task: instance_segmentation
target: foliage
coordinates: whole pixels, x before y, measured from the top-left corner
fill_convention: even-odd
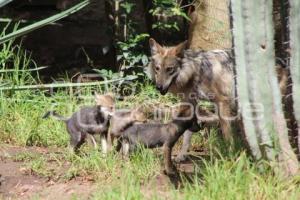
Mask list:
[[[117,41],[117,46],[118,52],[117,59],[121,64],[120,70],[126,74],[126,71],[130,71],[131,73],[144,76],[143,69],[149,62],[148,57],[145,51],[145,45],[146,41],[149,37],[149,35],[145,33],[137,33],[137,25],[135,20],[132,14],[134,9],[136,5],[130,1],[120,1],[121,13],[122,13],[121,17],[122,19],[124,32],[123,33],[123,41]],[[178,17],[182,17],[188,20],[190,19],[188,17],[180,6],[180,4],[175,1],[171,0],[154,0],[153,3],[153,8],[149,10],[149,13],[154,16],[160,15],[162,14],[167,16],[165,17],[171,17],[173,16]],[[179,30],[176,20],[174,22],[166,21],[159,21],[153,24],[152,28],[157,29],[162,29],[166,30],[172,29]]]
[[[52,23],[57,21],[70,15],[80,10],[89,4],[90,2],[89,0],[85,0],[68,9],[60,13],[47,18],[43,20],[39,21],[35,23],[22,28],[18,30],[15,30],[11,33],[4,36],[0,37],[0,44],[10,40],[28,33],[35,30]]]
[[[174,30],[179,31],[179,28],[177,23],[176,20],[163,20],[164,19],[169,19],[173,17],[181,17],[187,20],[190,20],[186,13],[183,10],[180,6],[182,6],[177,1],[171,0],[154,0],[153,3],[153,8],[149,10],[149,12],[152,16],[160,18],[161,20],[157,21],[158,22],[153,23],[152,28],[155,29],[170,30]]]
[[[11,2],[13,0],[1,0],[0,3],[0,8],[5,6],[7,4]]]
[[[125,41],[123,42],[119,41],[118,44],[119,49],[122,54],[118,55],[117,58],[118,61],[122,60],[126,62],[124,63],[129,66],[134,66],[140,64],[143,66],[145,66],[149,63],[147,55],[141,50],[144,49],[143,44],[143,42],[150,36],[147,34],[139,34],[134,36],[129,36],[129,38]],[[128,66],[124,66],[122,67],[126,67]]]
[[[145,76],[142,72],[144,67],[149,63],[148,58],[145,51],[144,45],[149,35],[145,33],[137,33],[137,24],[132,15],[133,9],[135,8],[135,4],[128,1],[120,2],[122,23],[124,31],[122,36],[123,40],[117,41],[116,45],[118,50],[117,61],[121,64],[120,70],[122,75],[128,74],[136,74],[141,76]]]
[[[17,86],[36,83],[38,79],[38,73],[35,79],[28,70],[33,68],[37,68],[36,64],[31,58],[31,54],[21,48],[22,45],[13,45],[14,40],[10,40],[1,45],[0,58],[0,82],[4,85]],[[0,37],[4,36],[9,25],[9,23],[3,30]],[[14,25],[14,30],[17,30],[18,24]]]

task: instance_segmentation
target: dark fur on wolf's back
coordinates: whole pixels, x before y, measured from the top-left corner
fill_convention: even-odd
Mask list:
[[[173,174],[175,169],[172,163],[171,159],[171,155],[172,149],[175,144],[178,140],[181,135],[188,129],[193,129],[190,131],[195,131],[199,130],[196,119],[194,113],[191,115],[192,109],[188,109],[184,108],[180,112],[178,116],[170,122],[165,124],[153,123],[139,124],[135,124],[128,128],[122,133],[123,147],[124,149],[124,145],[127,141],[129,143],[130,149],[134,148],[137,144],[143,145],[148,148],[152,148],[164,146],[164,151],[165,169],[167,174]],[[126,155],[129,152],[125,152]]]
[[[70,143],[76,152],[85,141],[87,134],[92,134],[90,135],[98,134],[102,134],[107,135],[107,133],[109,125],[109,119],[108,115],[107,115],[101,111],[101,106],[87,106],[82,108],[78,111],[74,113],[73,114],[70,118],[65,118],[54,111],[50,111],[45,114],[43,118],[47,118],[51,115],[57,119],[65,122],[67,127],[67,130],[70,136]]]

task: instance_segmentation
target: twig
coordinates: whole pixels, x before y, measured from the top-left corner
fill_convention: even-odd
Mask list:
[[[3,87],[1,88],[0,86],[0,91],[13,90],[21,90],[40,89],[49,89],[54,88],[73,87],[78,87],[89,86],[102,85],[117,82],[125,81],[129,81],[137,79],[137,77],[131,77],[129,78],[121,78],[109,80],[98,82],[77,83],[55,83],[49,84],[31,85],[17,86]]]
[[[15,72],[24,72],[37,71],[43,69],[48,68],[48,66],[43,66],[41,67],[40,67],[32,69],[22,69],[18,70],[12,69],[8,69],[0,70],[0,73]]]

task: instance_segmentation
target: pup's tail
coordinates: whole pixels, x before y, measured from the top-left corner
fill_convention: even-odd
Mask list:
[[[55,112],[57,111],[50,111],[46,112],[42,118],[44,119],[50,117],[48,116],[53,116],[55,119],[66,122],[68,121],[68,118],[66,118],[62,116],[57,113]]]

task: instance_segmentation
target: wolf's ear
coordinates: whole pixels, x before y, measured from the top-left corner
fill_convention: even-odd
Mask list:
[[[187,47],[188,42],[187,40],[183,42],[174,47],[173,46],[170,52],[170,54],[178,57],[182,57],[183,56],[183,52]]]
[[[163,54],[164,51],[162,47],[152,38],[149,39],[149,44],[151,51],[151,55],[159,54]]]

